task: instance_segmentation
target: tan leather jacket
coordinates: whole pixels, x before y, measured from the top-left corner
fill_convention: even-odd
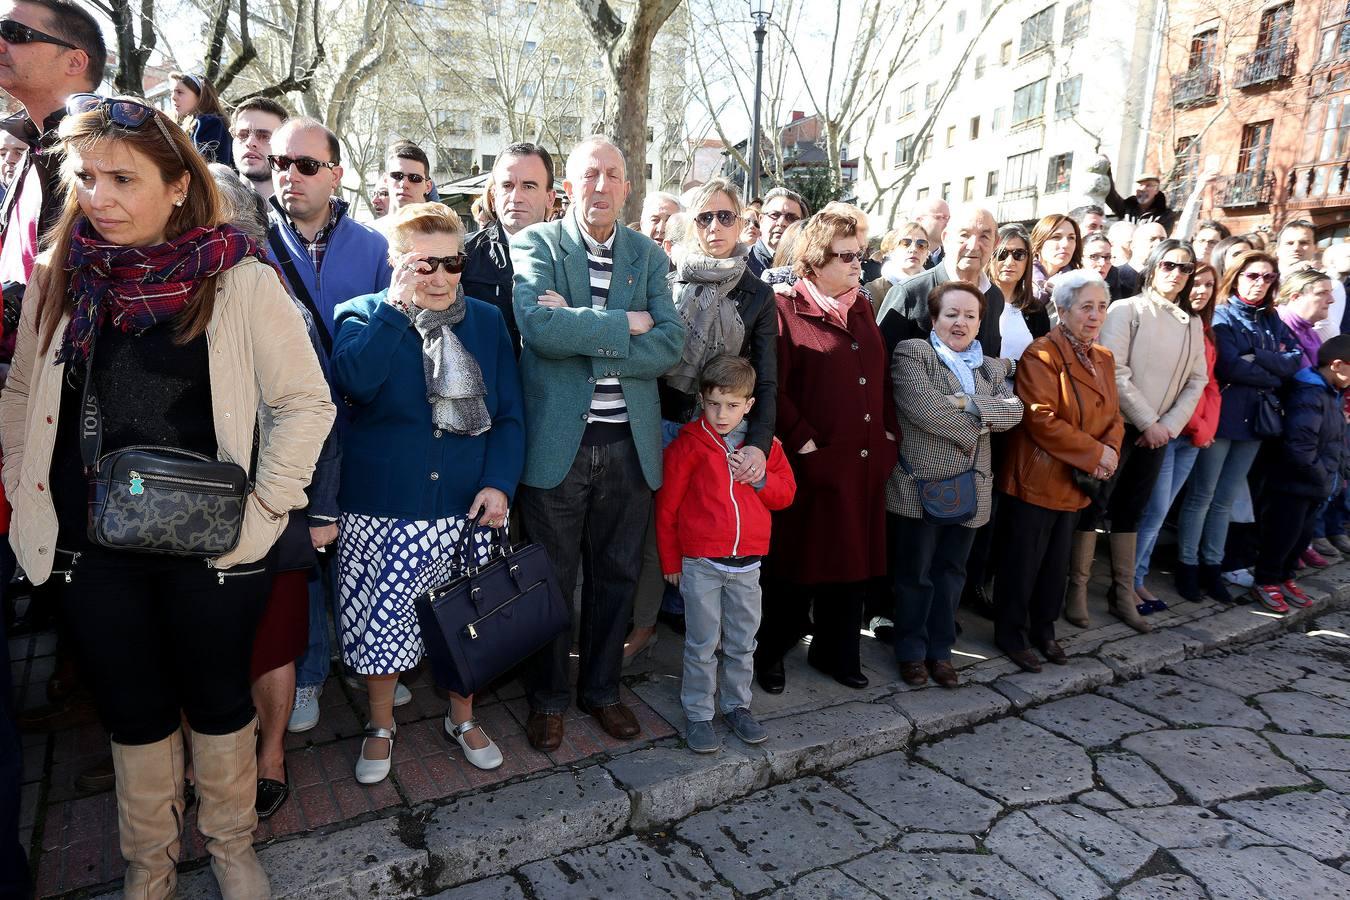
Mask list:
[[[219,458],[248,468],[260,403],[272,409],[271,422],[262,421],[254,494],[247,506],[239,546],[211,563],[221,569],[262,559],[284,529],[286,516],[274,520],[257,501],[281,513],[305,506],[305,489],[335,414],[329,391],[299,312],[271,269],[251,257],[219,276],[213,316],[207,330],[213,413]],[[39,259],[26,290],[12,368],[0,401],[0,444],[4,449],[2,477],[13,512],[9,539],[20,564],[33,583],[42,583],[50,576],[58,529],[57,517],[47,486],[57,429],[64,366],[54,364],[69,315],[63,318],[45,355],[37,359],[39,336],[35,327],[38,301],[50,262],[45,255]]]

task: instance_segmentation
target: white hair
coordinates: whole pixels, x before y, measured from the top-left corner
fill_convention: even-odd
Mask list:
[[[644,199],[642,210],[642,214],[645,215],[659,203],[664,202],[668,202],[673,203],[676,207],[677,212],[681,212],[685,210],[685,205],[678,197],[668,192],[660,191],[648,194]]]
[[[566,179],[573,183],[579,182],[581,173],[573,171],[581,162],[582,158],[596,148],[611,148],[617,153],[624,168],[624,174],[626,178],[626,161],[622,149],[610,139],[603,135],[593,135],[582,140],[574,146],[568,155],[564,169]]]
[[[1107,284],[1095,271],[1088,269],[1077,269],[1061,273],[1055,277],[1052,299],[1061,316],[1072,308],[1082,290],[1088,286],[1097,286],[1110,293]]]

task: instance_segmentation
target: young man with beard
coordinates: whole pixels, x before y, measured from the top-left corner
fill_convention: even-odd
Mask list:
[[[271,201],[275,191],[268,157],[271,153],[272,137],[290,116],[289,112],[276,101],[261,97],[253,97],[242,102],[234,109],[230,129],[233,142],[233,157],[237,171],[264,201]]]

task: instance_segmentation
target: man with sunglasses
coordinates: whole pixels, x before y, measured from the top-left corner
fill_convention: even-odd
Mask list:
[[[783,234],[790,225],[809,216],[810,209],[800,194],[783,187],[775,187],[765,195],[759,220],[761,238],[751,249],[747,259],[747,268],[757,277],[761,277],[765,269],[773,267],[773,258]]]
[[[386,153],[386,185],[389,189],[388,214],[394,213],[404,206],[432,199],[434,184],[430,176],[429,158],[421,148],[408,141],[399,141],[391,146]]]

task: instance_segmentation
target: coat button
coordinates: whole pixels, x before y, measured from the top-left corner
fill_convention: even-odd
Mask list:
[[[439,474],[436,472],[432,472],[429,479],[435,481],[439,479]]]
[[[870,413],[868,413],[864,415],[864,422],[869,422],[871,421],[871,417]]]
[[[859,345],[856,341],[851,344],[851,349],[855,351],[859,350]]]
[[[441,438],[443,434],[442,430],[438,429],[433,431],[433,437],[437,438]]]
[[[231,417],[231,413],[227,412],[224,413],[224,418],[228,418],[227,419]]]
[[[596,378],[594,377],[588,377],[588,383],[593,384],[597,383],[596,382]]]
[[[38,491],[43,492],[41,491],[45,491],[45,487],[43,483],[39,482],[36,486]]]
[[[866,385],[867,381],[865,377],[860,377],[859,380],[859,384],[862,385]]]
[[[53,417],[47,415],[46,419],[46,423],[50,425],[51,424],[53,424]]]
[[[867,458],[869,455],[869,449],[862,449],[860,452],[860,456],[863,458]]]
[[[583,413],[579,418],[583,421],[587,421],[588,419],[588,415],[587,413]]]
[[[48,548],[44,546],[39,548],[38,551],[39,555],[46,555],[48,551]]]

